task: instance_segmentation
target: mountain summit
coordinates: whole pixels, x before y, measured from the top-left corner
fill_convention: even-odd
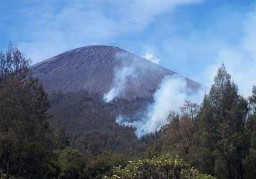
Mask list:
[[[182,77],[174,72],[160,66],[136,55],[120,48],[111,46],[96,45],[94,46],[89,46],[78,48],[65,52],[46,60],[32,66],[32,73],[38,76],[44,87],[47,92],[51,93],[59,91],[66,92],[75,92],[84,90],[90,93],[103,95],[113,88],[115,81],[126,80],[121,84],[123,89],[120,95],[122,98],[129,99],[140,97],[151,97],[157,88],[163,78],[167,75],[178,75],[186,80],[188,88],[192,89],[197,89],[201,87],[200,84],[187,78]],[[128,72],[130,74],[123,74]]]

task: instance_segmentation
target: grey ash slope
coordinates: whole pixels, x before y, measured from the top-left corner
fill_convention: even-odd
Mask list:
[[[137,97],[151,97],[157,88],[163,77],[167,75],[174,75],[176,73],[153,63],[145,59],[117,47],[107,46],[87,46],[65,52],[42,62],[32,66],[32,72],[38,76],[48,94],[49,93],[60,91],[65,92],[74,92],[84,90],[93,93],[102,95],[107,92],[112,88],[114,76],[114,71],[123,67],[134,67],[136,71],[136,78],[128,80],[125,89],[126,89],[122,95],[123,98],[130,99]],[[186,78],[188,86],[191,90],[201,88],[201,84]]]

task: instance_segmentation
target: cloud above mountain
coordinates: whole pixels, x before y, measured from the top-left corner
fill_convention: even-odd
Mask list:
[[[221,47],[217,52],[217,56],[213,64],[208,66],[204,72],[203,72],[207,78],[205,80],[209,85],[213,82],[213,78],[217,70],[220,66],[222,62],[225,64],[227,70],[230,74],[235,83],[237,83],[239,88],[239,92],[246,97],[251,96],[252,86],[256,86],[256,79],[255,81],[256,71],[256,52],[255,48],[256,40],[256,8],[253,11],[247,14],[245,19],[241,27],[242,31],[242,34],[239,39],[239,42],[235,44],[223,45],[219,47]]]
[[[143,0],[139,1],[133,0],[114,1],[110,0],[78,0],[70,1],[66,0],[60,1],[43,0],[27,1],[22,0],[20,1],[5,1],[1,3],[0,10],[4,15],[0,17],[1,40],[0,47],[3,51],[10,40],[15,44],[35,63],[73,48],[95,44],[111,45],[120,47],[127,50],[144,57],[169,69],[208,86],[212,83],[212,79],[221,63],[224,62],[228,71],[241,90],[241,93],[247,96],[250,94],[251,88],[256,82],[253,78],[255,75],[255,52],[254,48],[256,32],[255,31],[255,1],[251,0],[243,1],[234,1],[230,4],[230,0],[217,1],[201,0]]]
[[[165,13],[169,13],[177,6],[202,2],[202,0],[163,0],[159,1],[155,0],[147,0],[138,1],[134,0],[114,1],[91,0],[83,1],[79,0],[71,1],[45,1],[37,0],[39,1],[27,2],[20,3],[20,9],[15,12],[17,16],[19,16],[27,23],[22,23],[17,28],[19,31],[19,35],[24,35],[27,39],[22,39],[19,37],[14,37],[15,43],[25,51],[26,55],[32,59],[34,63],[50,57],[67,50],[81,46],[96,44],[110,44],[118,40],[121,35],[137,33],[141,32],[148,28],[157,18],[156,17]]]

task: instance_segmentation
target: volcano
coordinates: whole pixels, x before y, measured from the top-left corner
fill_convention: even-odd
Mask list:
[[[89,155],[94,154],[100,151],[108,151],[126,154],[135,154],[139,151],[144,151],[150,142],[150,137],[144,140],[138,139],[135,133],[135,129],[132,127],[120,125],[116,123],[116,116],[120,115],[129,117],[132,119],[139,119],[144,113],[148,106],[153,100],[154,93],[158,90],[159,85],[165,76],[178,76],[185,79],[186,85],[190,92],[196,91],[203,86],[198,83],[189,79],[127,51],[117,47],[96,45],[78,48],[65,52],[46,60],[32,66],[31,70],[32,74],[38,77],[49,97],[50,105],[48,112],[52,118],[49,119],[50,124],[55,128],[60,130],[64,128],[70,142],[70,146],[79,150]],[[103,99],[104,95],[110,91],[115,85],[115,81],[119,80],[117,73],[120,69],[132,70],[121,85],[122,90],[119,96],[110,102],[105,102]]]
[[[152,97],[162,79],[167,75],[178,75],[176,73],[158,65],[127,51],[117,47],[109,46],[97,45],[95,46],[89,46],[78,48],[65,52],[46,60],[32,66],[32,73],[38,76],[43,85],[45,90],[50,93],[61,91],[64,92],[75,92],[84,90],[91,94],[97,94],[102,95],[109,91],[113,86],[113,81],[116,70],[125,67],[133,67],[137,77],[126,81],[125,90],[121,95],[122,98],[127,99],[132,99],[138,97]],[[200,84],[192,80],[186,78],[188,88],[195,90],[201,87]]]

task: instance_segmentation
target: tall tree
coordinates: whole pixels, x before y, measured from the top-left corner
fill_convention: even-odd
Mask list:
[[[29,178],[43,178],[46,174],[46,164],[47,158],[51,152],[51,142],[49,126],[47,120],[47,116],[46,112],[49,105],[46,94],[37,79],[29,75],[29,62],[17,48],[10,44],[6,54],[1,53],[0,70],[0,145],[1,149],[0,158],[0,166],[7,175],[8,179],[10,174],[17,176]]]
[[[180,108],[184,116],[186,116],[190,117],[193,122],[194,118],[197,114],[199,109],[199,105],[190,101],[186,100],[183,106],[181,107]]]
[[[248,136],[249,142],[246,146],[249,148],[246,158],[244,162],[245,166],[246,178],[255,178],[256,174],[256,86],[254,86],[252,91],[252,95],[253,96],[249,97],[249,101],[250,111],[248,115],[248,119],[247,123],[246,128],[248,132]]]
[[[231,76],[227,72],[223,64],[218,70],[218,71],[213,84],[208,95],[206,95],[198,116],[200,136],[200,144],[201,158],[202,164],[208,163],[206,165],[201,167],[210,174],[213,174],[219,178],[243,178],[244,176],[243,159],[245,156],[244,142],[246,137],[244,129],[245,129],[245,122],[247,111],[247,101],[239,95],[237,87],[231,80]]]

